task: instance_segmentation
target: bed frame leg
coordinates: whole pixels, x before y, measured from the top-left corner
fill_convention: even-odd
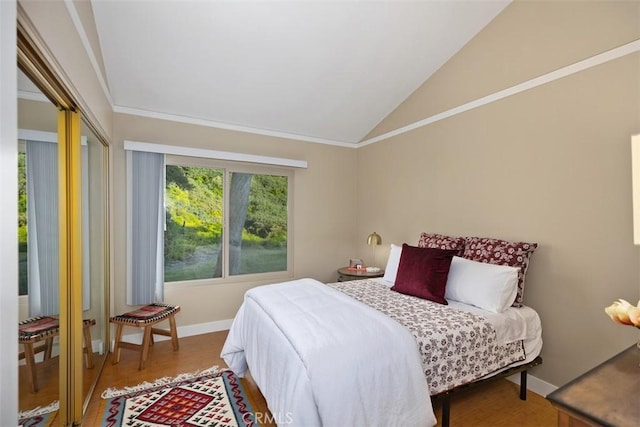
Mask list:
[[[520,399],[522,400],[526,400],[527,396],[527,371],[525,370],[520,372]]]
[[[441,427],[449,427],[450,417],[450,402],[449,397],[445,397],[442,402],[442,414]]]

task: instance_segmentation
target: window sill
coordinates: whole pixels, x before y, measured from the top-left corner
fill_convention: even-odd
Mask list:
[[[224,278],[218,278],[202,279],[185,281],[165,282],[165,290],[170,289],[176,289],[207,286],[230,285],[240,284],[241,285],[254,285],[275,283],[292,280],[294,276],[292,272],[278,272],[276,273],[248,274]]]

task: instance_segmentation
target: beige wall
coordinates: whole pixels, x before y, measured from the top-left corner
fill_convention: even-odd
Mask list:
[[[21,129],[43,131],[56,133],[57,131],[58,110],[52,103],[22,99],[18,99],[18,128]]]
[[[638,250],[633,244],[632,231],[630,136],[640,132],[640,54],[635,53],[544,85],[358,150],[358,213],[360,234],[375,228],[387,242],[416,244],[421,230],[464,236],[482,236],[537,242],[540,246],[532,258],[525,291],[525,303],[539,311],[543,325],[543,365],[533,371],[538,378],[559,386],[637,341],[637,329],[615,325],[602,310],[618,297],[636,303],[639,297]],[[391,130],[640,38],[640,7],[639,3],[519,2],[511,5],[468,45],[372,132],[372,136]],[[376,209],[361,209],[374,200]],[[381,165],[377,170],[365,166],[373,163]]]
[[[308,161],[308,169],[296,169],[294,177],[293,212],[294,277],[312,277],[322,281],[332,281],[336,279],[336,269],[346,264],[349,258],[354,256],[356,212],[356,149],[345,148],[249,134],[120,114],[115,117],[113,149],[114,233],[113,243],[115,255],[114,296],[114,312],[122,312],[131,308],[125,305],[125,264],[126,260],[125,219],[125,155],[123,147],[123,140],[138,141],[288,158]],[[246,290],[265,281],[244,283],[193,285],[186,287],[178,285],[166,285],[164,301],[181,305],[182,311],[177,318],[178,324],[183,326],[230,319],[234,317]]]
[[[518,1],[509,6],[482,31],[373,130],[365,139],[387,132],[544,74],[637,39],[639,31],[639,2],[597,1],[578,1]]]

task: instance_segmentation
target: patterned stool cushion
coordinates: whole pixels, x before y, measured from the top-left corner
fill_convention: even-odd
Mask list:
[[[50,335],[56,335],[59,331],[59,319],[47,316],[36,317],[27,319],[19,323],[19,342],[32,341],[36,341]]]
[[[59,320],[60,319],[48,316],[41,316],[27,319],[19,323],[19,342],[36,342],[47,337],[56,336],[59,332]],[[87,328],[96,324],[95,319],[83,319],[83,328]]]
[[[129,324],[133,326],[140,326],[151,323],[157,322],[179,311],[180,306],[161,303],[154,303],[130,312],[115,316],[110,319],[111,322]]]

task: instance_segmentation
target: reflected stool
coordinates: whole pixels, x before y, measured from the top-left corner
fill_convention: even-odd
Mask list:
[[[140,308],[131,312],[116,316],[110,318],[110,322],[116,325],[115,343],[112,358],[112,363],[117,364],[120,360],[120,351],[122,348],[139,351],[140,355],[138,370],[143,369],[150,347],[153,343],[153,335],[161,335],[171,337],[174,352],[179,349],[179,345],[176,328],[175,316],[180,310],[180,306],[160,303],[154,303]],[[142,344],[138,344],[122,341],[122,334],[124,326],[144,328],[143,335]],[[169,320],[169,330],[154,327],[154,325],[164,320]]]
[[[42,363],[49,362],[52,358],[53,339],[60,334],[59,319],[54,317],[46,316],[40,316],[27,319],[23,321],[19,322],[19,344],[22,344],[25,352],[19,353],[19,360],[24,358],[26,363],[27,375],[33,393],[37,392],[39,388],[37,378],[35,356],[37,353],[44,352]],[[84,339],[83,352],[86,356],[86,366],[90,369],[94,367],[92,342],[90,331],[90,327],[96,324],[95,319],[85,319],[83,322],[83,337]],[[36,347],[35,345],[44,340],[42,345]]]

